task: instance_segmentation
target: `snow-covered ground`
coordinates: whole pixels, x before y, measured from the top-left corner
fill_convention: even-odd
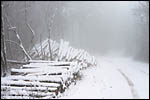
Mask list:
[[[109,98],[113,99],[116,98],[124,99],[131,98],[149,98],[149,64],[147,63],[143,63],[135,61],[134,60],[130,58],[112,57],[98,57],[98,65],[94,67],[87,68],[87,69],[82,71],[82,79],[75,84],[77,85],[71,85],[64,93],[60,98],[70,99],[71,98],[98,98],[102,99]]]

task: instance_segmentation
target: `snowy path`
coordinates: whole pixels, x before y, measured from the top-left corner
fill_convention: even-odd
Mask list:
[[[138,99],[139,97],[136,90],[135,90],[133,82],[129,79],[130,78],[126,76],[126,74],[121,71],[123,70],[118,69],[118,70],[124,77],[128,83],[128,84],[130,87],[132,95],[134,99]]]
[[[83,76],[81,81],[78,81],[76,85],[72,85],[63,95],[61,98],[67,98],[65,99],[74,98],[101,98],[99,99],[106,98],[120,98],[124,99],[131,98],[149,98],[149,67],[148,69],[149,64],[140,63],[136,62],[131,59],[125,58],[117,58],[105,57],[101,57],[98,59],[99,63],[98,66],[94,67],[91,67],[83,71],[82,72]]]

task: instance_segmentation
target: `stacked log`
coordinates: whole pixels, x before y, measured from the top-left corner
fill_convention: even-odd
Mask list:
[[[86,68],[90,66],[94,66],[96,65],[96,61],[94,57],[90,55],[87,51],[79,49],[76,49],[70,46],[69,47],[69,42],[64,41],[60,39],[60,43],[55,42],[57,41],[50,40],[52,53],[53,61],[50,61],[48,40],[46,40],[41,43],[43,45],[42,46],[39,44],[35,45],[35,46],[30,53],[35,60],[29,60],[29,62],[24,64],[23,65],[20,69],[16,69],[16,68],[11,69],[11,76],[6,77],[1,79],[1,98],[8,99],[44,99],[53,98],[57,97],[60,93],[64,92],[71,82],[75,80],[75,76],[81,69]],[[41,49],[43,46],[42,50]]]
[[[84,63],[84,65],[88,65],[83,67],[94,66],[96,65],[96,61],[95,57],[91,56],[87,51],[79,49],[72,48],[69,44],[70,43],[61,39],[60,42],[61,43],[57,43],[56,41],[51,40],[51,44],[52,56],[54,61],[62,61],[77,62],[78,64],[80,63]],[[45,59],[41,59],[44,60],[48,60],[49,58],[48,40],[46,38],[46,40],[42,42],[42,45],[45,56]],[[31,56],[32,54],[34,59],[35,59],[39,58],[36,50],[33,49],[30,53]],[[41,51],[40,44],[38,44],[35,46],[37,49],[39,53],[40,51],[40,58],[43,58],[41,54]]]
[[[73,73],[76,71],[75,68],[75,63],[69,62],[44,61],[40,60],[29,60],[30,64],[23,65],[22,68],[18,69],[11,69],[11,76],[8,76],[1,79],[1,98],[8,99],[39,99],[50,98],[54,98],[61,93],[64,92],[64,91],[73,77]]]

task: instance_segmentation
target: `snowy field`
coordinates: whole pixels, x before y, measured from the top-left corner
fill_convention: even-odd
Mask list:
[[[61,98],[69,99],[72,98],[76,99],[81,98],[81,99],[84,98],[90,99],[88,98],[110,99],[108,98],[114,99],[118,99],[116,98],[123,99],[128,99],[126,98],[133,99],[137,98],[144,99],[148,99],[149,97],[149,64],[147,63],[143,63],[132,60],[134,59],[128,58],[112,57],[108,56],[110,57],[99,57],[97,58],[98,62],[98,65],[94,67],[91,67],[87,69],[82,71],[82,79],[75,84],[77,85],[71,85],[64,93]]]

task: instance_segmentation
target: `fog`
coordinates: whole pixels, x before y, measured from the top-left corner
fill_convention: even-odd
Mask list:
[[[134,7],[136,8],[138,4],[138,2],[78,2],[80,3],[75,2],[71,2],[67,4],[71,7],[67,9],[70,9],[74,7],[74,11],[71,12],[76,12],[76,14],[71,16],[72,20],[73,21],[68,24],[73,28],[73,32],[71,29],[68,33],[70,34],[70,36],[66,36],[69,41],[74,45],[82,48],[86,48],[88,50],[92,53],[96,53],[96,55],[103,55],[111,53],[119,54],[126,56],[138,56],[139,53],[144,54],[145,50],[144,49],[146,49],[147,54],[142,56],[145,56],[145,59],[149,59],[148,54],[149,49],[148,46],[148,42],[149,38],[147,33],[144,33],[144,29],[142,29],[140,24],[138,23],[137,16],[134,15]],[[144,42],[142,38],[146,38],[144,40],[148,41],[146,42],[145,42],[143,47],[140,44],[140,42]],[[72,22],[74,21],[74,19],[79,21]],[[71,28],[67,28],[68,31]],[[144,50],[140,50],[142,47],[143,49]],[[146,27],[150,26],[148,25],[144,27]],[[147,27],[147,32],[149,29]]]
[[[2,13],[1,18],[1,80],[2,78],[1,87],[1,98],[6,99],[27,99],[36,98],[40,99],[65,98],[97,98],[104,99],[108,98],[136,99],[149,98],[149,1],[1,1],[1,8]]]
[[[12,2],[3,2],[5,4],[9,3],[10,6],[1,12],[7,13],[9,19],[12,24],[17,26],[21,36],[25,48],[29,48],[29,41],[31,38],[31,33],[29,29],[24,25],[25,22],[30,23],[34,30],[36,34],[36,38],[33,42],[38,43],[40,40],[39,36],[42,36],[42,40],[46,39],[48,31],[47,23],[50,17],[55,13],[55,16],[52,25],[52,34],[51,39],[59,41],[61,37],[63,39],[70,42],[70,45],[77,48],[81,48],[86,50],[92,54],[97,56],[113,54],[114,55],[118,55],[132,57],[137,60],[147,62],[149,62],[149,2],[146,2],[146,7],[140,5],[145,5],[145,2],[131,1],[100,1],[49,1],[51,2],[43,1],[29,1],[23,2],[16,1]],[[10,38],[15,39],[13,35],[10,35]],[[25,17],[25,10],[27,15]],[[26,10],[23,9],[26,7]]]

